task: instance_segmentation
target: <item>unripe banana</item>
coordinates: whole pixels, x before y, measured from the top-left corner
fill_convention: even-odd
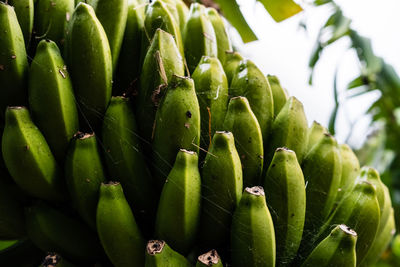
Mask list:
[[[35,245],[44,251],[50,251],[58,253],[71,260],[85,263],[94,262],[100,258],[103,251],[95,233],[91,231],[88,227],[81,222],[49,206],[43,202],[25,209],[26,227],[29,237]]]
[[[24,38],[25,42],[25,46],[28,47],[30,41],[33,28],[34,18],[34,0],[10,0],[9,3],[10,5],[14,6],[15,12],[17,16]]]
[[[239,65],[244,59],[238,52],[234,51],[226,51],[224,67],[224,70],[226,74],[229,86],[231,85],[232,79],[235,73],[237,68]]]
[[[212,249],[212,250],[199,256],[196,265],[196,267],[205,267],[209,266],[218,267],[223,267],[222,261],[221,260],[216,250]]]
[[[141,68],[140,59],[141,40],[144,22],[144,13],[139,4],[136,0],[129,0],[128,5],[128,12],[126,26],[117,67],[116,72],[115,86],[113,89],[113,95],[119,95],[126,94],[133,90],[134,83],[138,80]]]
[[[376,195],[379,205],[380,213],[381,217],[384,210],[385,204],[385,193],[382,181],[381,182],[380,176],[377,170],[373,168],[368,166],[365,166],[361,168],[360,176],[356,179],[359,181],[363,180],[369,182],[374,185],[376,193]]]
[[[154,173],[154,177],[157,184],[157,188],[162,188],[166,178],[175,160],[176,155],[181,148],[198,152],[200,133],[200,111],[193,80],[187,77],[182,77],[174,75],[171,80],[164,96],[157,111],[154,129],[153,151]]]
[[[186,255],[194,244],[199,224],[201,205],[201,180],[198,168],[198,157],[196,152],[181,149],[178,153],[173,167],[166,180],[161,194],[156,218],[155,229],[155,235],[164,240],[175,250]]]
[[[7,248],[0,250],[0,262],[2,266],[8,266],[29,267],[35,267],[39,265],[43,259],[45,253],[34,245],[29,239],[25,238],[24,239],[12,241],[12,243]]]
[[[272,92],[267,79],[258,67],[250,60],[243,60],[238,66],[230,84],[229,93],[230,96],[244,96],[248,99],[251,108],[257,118],[262,132],[263,140],[266,141],[270,132],[273,120],[274,120],[274,108]],[[301,132],[296,132],[296,136],[301,135]],[[274,147],[275,150],[277,147]]]
[[[168,244],[161,240],[149,240],[146,247],[146,252],[145,267],[190,267],[192,266],[186,258],[180,254],[169,247]]]
[[[65,161],[65,177],[66,181],[73,205],[83,219],[92,229],[96,229],[96,207],[98,202],[100,185],[105,181],[105,173],[102,165],[100,153],[97,145],[96,136],[93,134],[86,134],[79,132],[74,135],[69,146]]]
[[[222,65],[218,59],[205,56],[203,56],[193,74],[192,77],[194,81],[196,92],[200,106],[201,128],[201,133],[200,144],[204,149],[208,149],[215,131],[222,128],[223,123],[227,109],[228,99],[228,83]]]
[[[229,132],[221,132],[217,131],[214,135],[211,147],[206,157],[202,170],[202,211],[200,223],[199,237],[200,241],[204,247],[211,247],[218,248],[222,247],[229,238],[232,215],[241,198],[243,189],[242,172],[240,159],[235,147],[234,138],[233,134]]]
[[[112,83],[112,62],[110,49],[106,34],[93,9],[90,5],[83,3],[79,3],[73,15],[68,27],[68,32],[66,40],[67,63],[70,71],[74,88],[76,98],[78,102],[78,108],[82,114],[82,124],[88,124],[91,129],[96,129],[101,123],[103,115],[109,103],[111,97]]]
[[[72,137],[78,130],[79,125],[78,116],[73,90],[69,74],[57,46],[53,41],[47,40],[42,40],[37,48],[35,56],[31,64],[29,82],[29,102],[33,118],[35,122],[45,137],[54,155],[58,162],[63,162],[69,142]]]
[[[43,39],[49,39],[57,43],[61,47],[64,43],[65,33],[69,20],[74,12],[75,0],[40,0],[35,4],[34,26],[36,34],[36,38]],[[85,41],[87,41],[88,37],[87,35]]]
[[[256,117],[252,111],[249,103],[245,97],[235,97],[230,99],[226,116],[224,121],[223,128],[224,130],[229,131],[234,135],[236,148],[240,157],[243,173],[243,187],[256,185],[260,184],[263,165],[263,142],[261,130]]]
[[[231,252],[232,266],[237,267],[250,266],[254,267],[275,266],[275,253],[276,253],[274,228],[271,216],[266,204],[264,192],[263,188],[257,186],[250,188],[246,188],[244,192],[241,200],[233,215],[231,231]]]
[[[2,121],[5,115],[6,107],[14,105],[23,105],[27,103],[27,90],[28,68],[27,55],[25,49],[24,39],[14,8],[0,1],[0,50],[0,82],[1,86],[0,93],[0,117]]]
[[[324,267],[332,267],[336,266],[347,267],[356,267],[356,250],[355,250],[357,239],[357,233],[346,226],[347,225],[342,224],[335,227],[327,237],[318,244],[318,245],[307,258],[301,266],[304,267],[313,267],[317,266]]]
[[[326,128],[319,123],[315,121],[314,120],[311,126],[308,130],[308,136],[307,147],[305,153],[306,154],[311,151],[311,150],[315,145],[319,143],[319,141],[323,138],[324,134],[328,134],[329,132]]]
[[[278,148],[275,152],[274,156],[264,179],[264,187],[266,195],[266,199],[269,209],[273,210],[272,216],[276,235],[277,261],[280,265],[285,265],[290,263],[296,255],[298,249],[302,238],[306,206],[306,196],[303,172],[297,160],[295,152],[284,148]]]
[[[302,167],[306,185],[306,214],[304,230],[303,234],[308,235],[303,237],[304,242],[310,239],[325,221],[334,206],[337,193],[339,187],[342,170],[342,166],[339,148],[337,143],[333,136],[329,134],[325,134],[318,144],[314,146],[304,159]],[[337,222],[341,224],[346,222]]]
[[[302,103],[295,97],[290,97],[280,111],[273,122],[268,146],[268,154],[266,154],[266,163],[269,163],[272,158],[274,151],[279,147],[285,147],[295,152],[299,162],[301,164],[306,152],[308,125],[306,115],[305,115]]]
[[[111,51],[113,72],[115,72],[117,65],[126,26],[128,14],[128,0],[99,0],[95,9],[97,17],[101,23],[107,35],[107,37]]]
[[[144,33],[142,37],[142,60],[146,54],[146,53],[151,41],[152,41],[157,30],[160,29],[171,34],[172,35],[180,54],[180,57],[184,58],[184,51],[182,38],[178,23],[170,12],[163,0],[155,0],[148,5],[146,9],[144,25]],[[164,69],[167,71],[167,68]]]
[[[141,133],[142,138],[149,142],[151,141],[154,129],[155,117],[159,102],[165,92],[165,88],[171,81],[172,76],[175,75],[183,76],[185,71],[183,61],[172,35],[160,29],[158,29],[155,34],[150,48],[148,50],[143,65],[140,81],[141,86],[136,104],[136,114]]]
[[[285,104],[288,98],[288,95],[284,88],[282,88],[282,87],[279,80],[277,76],[271,75],[267,75],[268,82],[269,82],[273,97],[274,109],[274,116],[276,117],[282,108]]]
[[[30,195],[39,198],[48,200],[52,202],[59,202],[65,200],[65,194],[63,188],[64,183],[61,170],[58,165],[44,137],[37,127],[33,124],[28,111],[25,107],[8,107],[6,113],[6,123],[2,139],[2,153],[7,169],[18,186]]]
[[[326,236],[329,231],[329,228],[333,225],[343,223],[357,232],[358,238],[356,247],[357,261],[358,265],[362,262],[374,240],[379,226],[380,217],[379,204],[376,195],[376,191],[373,184],[365,180],[361,180],[355,186],[352,194],[348,194],[339,205],[333,214],[329,218],[321,229],[317,239],[321,240],[321,237]]]
[[[393,238],[396,231],[394,211],[391,207],[389,216],[387,221],[381,231],[378,230],[376,237],[363,261],[358,265],[367,267],[371,266],[375,266],[376,263],[387,248]]]
[[[377,236],[381,234],[383,231],[384,227],[386,227],[388,221],[391,215],[392,207],[392,203],[390,193],[388,188],[382,181],[382,185],[384,192],[384,197],[385,197],[383,210],[381,213],[379,227],[377,232]]]
[[[126,198],[132,209],[136,219],[141,227],[148,229],[145,231],[153,232],[154,220],[158,198],[153,187],[153,181],[150,172],[144,159],[135,119],[131,104],[128,98],[120,97],[112,97],[110,104],[105,114],[102,131],[102,145],[105,150],[105,157],[107,166],[111,177],[115,180],[121,182]]]
[[[337,194],[336,201],[338,203],[344,198],[345,194],[351,192],[355,184],[356,179],[360,172],[360,165],[357,157],[350,147],[346,144],[341,144],[339,147],[342,160],[342,171],[339,189]]]
[[[107,255],[115,267],[138,266],[144,266],[145,259],[144,254],[145,242],[136,223],[134,216],[128,203],[125,198],[121,184],[115,182],[111,182],[106,184],[101,184],[100,193],[97,209],[96,222],[98,235]]]
[[[186,61],[190,73],[192,73],[197,66],[202,56],[217,57],[218,53],[217,42],[216,35],[213,26],[206,13],[206,8],[202,5],[198,3],[194,3],[190,5],[189,15],[185,27],[182,34]]]
[[[0,182],[0,239],[5,240],[9,240],[21,238],[26,236],[26,232],[25,229],[23,204],[15,193],[15,186],[4,181],[3,177],[1,177]]]
[[[218,58],[223,65],[225,62],[226,55],[226,51],[231,51],[232,49],[232,45],[226,28],[223,20],[221,16],[219,15],[217,10],[211,7],[212,8],[207,8],[207,14],[213,26],[215,32],[217,45],[218,57]]]
[[[180,0],[161,0],[166,3],[166,6],[173,16],[174,16],[175,20],[178,24],[181,32],[183,32],[189,13],[189,10],[184,1]]]

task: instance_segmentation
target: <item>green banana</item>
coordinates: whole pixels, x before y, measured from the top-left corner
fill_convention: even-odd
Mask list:
[[[301,163],[305,155],[305,153],[307,142],[308,125],[306,115],[305,115],[302,103],[296,98],[292,96],[287,101],[278,114],[273,122],[269,141],[267,145],[269,154],[266,155],[266,163],[269,163],[276,148],[281,147],[285,147],[295,152],[299,163]]]
[[[240,202],[233,215],[231,230],[231,252],[232,266],[235,267],[250,266],[254,267],[271,266],[275,266],[275,256],[276,252],[275,241],[275,236],[273,222],[270,213],[266,204],[264,191],[262,187],[256,186],[254,187],[245,189]]]
[[[140,140],[137,134],[137,128],[134,114],[129,99],[122,97],[112,97],[110,104],[105,114],[102,131],[102,144],[105,150],[105,159],[110,176],[115,180],[121,182],[126,198],[132,209],[136,219],[141,227],[145,228],[149,231],[153,231],[153,222],[157,206],[158,196],[156,196],[151,175],[142,153]]]
[[[166,85],[170,83],[173,75],[184,75],[184,64],[172,35],[160,29],[158,29],[155,34],[150,48],[148,50],[143,65],[140,81],[141,86],[136,104],[136,110],[137,118],[141,133],[141,137],[145,139],[148,143],[151,141],[157,107],[159,106],[159,101],[164,93]]]
[[[213,26],[215,32],[217,45],[218,54],[218,58],[223,65],[225,62],[226,55],[226,51],[231,51],[232,49],[232,45],[226,28],[223,20],[216,9],[215,9],[211,7],[207,9],[207,14]]]
[[[28,47],[30,41],[33,28],[34,18],[34,0],[10,0],[9,3],[10,5],[14,6],[15,12],[17,16],[24,38],[25,42],[25,46]]]
[[[14,241],[13,244],[4,249],[0,250],[0,263],[4,266],[32,267],[37,267],[42,260],[44,256],[44,252],[37,248],[29,239],[25,238],[23,239]]]
[[[221,129],[227,109],[228,97],[228,85],[225,73],[224,73],[222,65],[218,59],[205,56],[203,56],[200,61],[192,76],[195,84],[195,87],[200,107],[200,118],[202,118],[201,125],[201,133],[200,146],[207,150],[211,142],[211,139],[217,129]]]
[[[234,138],[233,134],[229,132],[223,132],[217,131],[213,136],[211,148],[205,159],[202,169],[202,210],[200,223],[199,238],[204,247],[212,247],[219,248],[223,246],[228,239],[230,232],[231,217],[234,210],[239,203],[241,198],[243,189],[242,172],[240,159],[235,147]]]
[[[326,128],[319,123],[315,121],[314,120],[311,126],[308,130],[308,134],[307,147],[305,153],[306,154],[323,138],[324,134],[328,134],[329,132]]]
[[[114,266],[118,267],[131,266],[144,266],[144,254],[145,242],[136,223],[134,216],[128,203],[125,198],[121,184],[114,182],[110,182],[106,184],[101,184],[96,216],[96,222],[98,235],[106,253]]]
[[[41,202],[33,206],[26,208],[25,212],[26,224],[26,229],[29,237],[35,245],[44,251],[50,251],[58,253],[70,260],[88,263],[93,262],[101,258],[103,251],[95,233],[91,231],[88,227],[81,222],[49,206],[43,202]]]
[[[383,210],[381,213],[379,227],[377,233],[377,235],[380,235],[383,231],[386,226],[389,219],[391,215],[392,205],[390,193],[388,187],[384,184],[382,182],[382,186],[384,191],[384,199],[385,197]]]
[[[14,8],[0,1],[0,45],[1,49],[0,56],[0,82],[1,86],[0,93],[0,117],[2,121],[5,115],[6,107],[16,105],[23,105],[27,103],[27,95],[28,63],[23,34],[20,27]]]
[[[4,179],[0,179],[0,239],[5,240],[17,239],[26,236],[24,221],[24,215],[23,204],[15,193],[15,189],[13,184],[9,184],[8,181],[4,181]]]
[[[356,251],[357,233],[343,224],[336,226],[326,238],[320,242],[316,248],[312,252],[301,266],[304,267],[312,267],[317,266],[326,267],[330,266],[355,267],[356,265]]]
[[[274,156],[264,179],[264,187],[266,195],[266,200],[270,209],[274,211],[271,215],[273,219],[276,236],[277,262],[281,266],[290,263],[295,257],[302,238],[306,207],[306,196],[303,172],[297,160],[295,152],[284,148],[278,148],[275,152]]]
[[[96,208],[98,200],[100,187],[101,183],[105,181],[105,173],[102,165],[100,152],[98,148],[96,137],[94,134],[86,134],[79,132],[74,135],[69,146],[65,161],[65,177],[68,189],[73,205],[83,219],[92,229],[96,229]]]
[[[78,107],[82,114],[82,124],[88,124],[89,128],[96,129],[101,123],[102,117],[109,103],[111,97],[112,85],[112,62],[110,49],[106,34],[93,9],[90,5],[83,3],[79,3],[68,26],[68,31],[66,39],[66,53],[67,63],[70,70],[76,98],[78,102]]]
[[[161,240],[151,240],[147,242],[146,250],[145,263],[145,267],[190,267],[192,266],[186,258],[180,254],[169,247],[168,244]]]
[[[342,171],[339,189],[337,194],[336,201],[338,203],[344,198],[345,194],[350,193],[355,184],[356,179],[360,172],[360,165],[357,157],[352,150],[347,144],[341,144],[339,147],[342,160]]]
[[[37,39],[49,39],[57,43],[61,47],[64,43],[65,33],[69,20],[74,12],[75,0],[41,0],[36,3],[35,7],[34,22],[34,27]],[[88,36],[86,36],[86,42]]]
[[[364,266],[366,267],[371,266],[375,266],[376,263],[387,248],[393,238],[396,231],[394,216],[394,211],[392,207],[390,210],[390,214],[386,223],[382,228],[380,232],[379,229],[376,237],[363,261],[358,266]]]
[[[217,42],[216,35],[213,26],[206,13],[206,8],[202,5],[198,3],[192,3],[190,7],[188,18],[182,34],[183,38],[184,52],[189,72],[192,73],[197,66],[202,56],[217,57],[218,53]]]
[[[319,232],[318,237],[320,239],[327,235],[327,233],[332,225],[343,223],[357,232],[358,238],[356,247],[357,263],[360,264],[366,255],[374,240],[379,226],[380,218],[379,204],[376,195],[375,186],[367,180],[359,180],[353,190],[352,194],[348,194],[339,205],[335,211],[328,219]]]
[[[193,80],[187,77],[182,77],[174,75],[171,80],[166,90],[166,93],[161,102],[156,114],[154,130],[154,137],[152,145],[153,149],[154,178],[159,189],[164,185],[165,179],[175,161],[176,155],[181,148],[198,152],[200,133],[200,111]]]
[[[250,60],[244,60],[240,62],[232,79],[229,91],[229,96],[246,96],[250,104],[252,110],[257,118],[262,132],[263,140],[266,141],[270,132],[271,127],[274,120],[274,108],[272,92],[267,79],[258,67]],[[301,135],[301,132],[297,132],[295,136]]]
[[[95,11],[96,11],[96,15],[103,27],[105,32],[106,32],[111,52],[112,60],[112,67],[114,73],[117,66],[118,61],[121,47],[127,22],[128,12],[128,0],[98,0],[98,2]]]
[[[382,210],[380,207],[380,217],[379,226],[375,238],[364,259],[359,265],[362,266],[370,266],[374,265],[384,251],[391,239],[394,234],[395,230],[393,211],[390,193],[388,187],[379,180],[381,179],[374,179],[368,178],[363,180],[365,180],[370,182],[375,185],[376,190],[377,194],[377,198],[379,203],[378,190],[382,189],[384,193],[384,205]],[[363,168],[365,178],[366,167]],[[371,170],[372,176],[375,176],[373,170]],[[361,174],[359,178],[363,179]]]
[[[303,236],[304,243],[319,229],[331,212],[331,211],[334,206],[337,193],[339,187],[342,170],[342,164],[338,145],[334,137],[329,134],[324,134],[324,136],[317,145],[316,144],[303,160],[302,168],[306,185],[306,213],[305,224],[303,233],[304,233],[310,236]],[[345,222],[337,222],[341,224]]]
[[[226,51],[225,54],[226,54],[225,57],[224,70],[226,74],[229,86],[231,85],[232,79],[235,73],[237,68],[239,65],[244,59],[238,52],[234,51]]]
[[[276,117],[288,99],[288,95],[286,91],[281,85],[279,80],[277,76],[271,75],[267,75],[267,79],[270,85],[271,91],[272,91],[274,107],[274,116]]]
[[[250,107],[248,100],[244,97],[234,97],[229,100],[228,110],[224,121],[223,128],[224,130],[232,132],[235,138],[235,143],[237,151],[240,157],[243,173],[243,187],[256,185],[260,183],[263,166],[263,154],[264,156],[262,133],[256,117]]]
[[[160,0],[155,0],[148,5],[146,9],[144,25],[144,33],[142,37],[142,60],[146,54],[148,48],[158,29],[164,30],[172,35],[180,54],[180,57],[184,58],[184,51],[182,38],[178,23],[178,21],[175,21],[174,16],[169,12],[171,11],[167,8],[167,4]]]
[[[194,244],[199,224],[201,205],[201,180],[198,168],[198,157],[196,152],[181,149],[178,153],[172,169],[167,178],[161,193],[155,224],[155,235],[169,243],[173,249],[183,254],[187,254]]]
[[[180,0],[162,0],[166,5],[166,6],[171,13],[178,24],[179,26],[180,31],[183,32],[189,13],[189,10],[184,1]]]
[[[58,165],[44,137],[37,127],[33,124],[28,110],[24,107],[8,107],[6,111],[6,122],[2,140],[2,152],[5,164],[13,179],[21,189],[31,196],[55,202],[59,202],[65,200],[65,194],[63,188],[64,183],[61,170]]]
[[[361,171],[359,177],[357,177],[357,180],[362,180],[367,181],[374,185],[376,193],[376,195],[379,205],[380,213],[381,217],[383,212],[384,211],[385,203],[385,198],[386,200],[383,184],[380,178],[380,176],[377,170],[371,167],[365,166],[361,168]]]
[[[144,14],[143,10],[139,8],[139,3],[135,0],[129,0],[128,5],[128,12],[126,26],[117,67],[115,81],[115,86],[113,89],[113,95],[119,95],[126,94],[133,91],[134,85],[139,77],[141,67],[140,62],[140,50],[144,19]]]
[[[221,260],[216,250],[212,249],[212,250],[203,254],[199,256],[196,265],[196,267],[205,267],[209,266],[218,267],[223,267],[222,261]]]
[[[78,115],[71,80],[59,50],[55,42],[48,40],[42,40],[37,47],[36,54],[32,62],[30,69],[29,86],[28,90],[29,94],[29,102],[33,118],[45,137],[54,155],[58,162],[63,162],[69,142],[72,137],[78,130],[79,126]]]

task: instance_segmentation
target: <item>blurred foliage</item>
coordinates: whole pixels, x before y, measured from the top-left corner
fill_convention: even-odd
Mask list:
[[[347,86],[347,98],[353,98],[376,90],[380,92],[380,96],[369,108],[367,112],[372,118],[370,128],[373,129],[367,141],[357,153],[359,157],[361,165],[368,165],[377,168],[382,175],[382,180],[390,188],[396,219],[396,228],[400,230],[400,96],[400,78],[392,66],[383,59],[375,55],[372,47],[371,40],[361,35],[351,27],[351,19],[343,15],[341,8],[333,0],[315,0],[314,5],[328,5],[332,6],[332,12],[326,22],[321,28],[309,61],[311,72],[309,81],[312,85],[315,67],[320,60],[321,53],[328,46],[343,38],[350,40],[350,49],[354,49],[358,57],[360,68],[360,75],[352,80]],[[400,260],[400,236],[398,235],[393,242],[392,246],[384,255],[378,266],[399,266]],[[335,106],[331,114],[329,127],[330,133],[335,133],[336,117],[341,103],[338,100],[337,75],[336,71],[333,88],[335,99]]]
[[[197,1],[202,3],[207,6],[211,6],[219,10],[230,23],[236,29],[240,35],[244,43],[245,43],[257,40],[257,37],[251,28],[247,23],[241,11],[237,0],[196,0]],[[302,11],[302,7],[292,0],[256,0],[261,3],[276,22],[282,21]],[[187,2],[194,1],[194,0],[187,0]]]

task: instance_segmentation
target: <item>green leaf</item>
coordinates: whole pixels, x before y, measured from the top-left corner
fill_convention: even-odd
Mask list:
[[[237,0],[216,0],[213,2],[216,2],[219,6],[223,15],[232,25],[238,32],[240,35],[244,43],[246,43],[257,40],[257,37],[250,27],[247,23],[240,10],[239,6],[236,1]]]
[[[315,0],[314,3],[314,5],[319,6],[330,3],[333,1],[331,0]]]
[[[295,3],[294,1],[290,0],[257,0],[262,3],[266,9],[275,21],[278,22],[282,21],[302,11],[302,7]]]
[[[368,85],[369,82],[367,76],[363,75],[361,75],[359,76],[353,80],[347,85],[347,89],[351,89],[359,87],[364,85]]]
[[[350,28],[351,20],[346,17],[342,16],[335,24],[334,23],[333,30],[331,38],[325,43],[330,44],[336,41],[342,37],[348,35],[350,31]]]
[[[375,73],[380,71],[382,67],[382,59],[376,56],[373,51],[371,41],[370,39],[359,35],[356,31],[352,30],[350,32],[350,37],[352,41],[353,46],[356,50],[360,61],[364,62],[366,65],[365,67],[368,73]]]

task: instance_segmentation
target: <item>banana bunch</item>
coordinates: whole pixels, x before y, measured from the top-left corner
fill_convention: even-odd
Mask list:
[[[389,191],[373,168],[361,166],[349,146],[337,142],[324,127],[315,122],[309,127],[301,102],[282,88],[277,77],[263,74],[255,63],[234,52],[224,20],[215,9],[194,2],[189,7],[181,0],[89,0],[12,0],[0,3],[0,240],[11,240],[0,248],[0,266],[136,266],[140,267],[225,266],[243,267],[304,266],[373,266],[390,242],[395,230],[394,216]]]

